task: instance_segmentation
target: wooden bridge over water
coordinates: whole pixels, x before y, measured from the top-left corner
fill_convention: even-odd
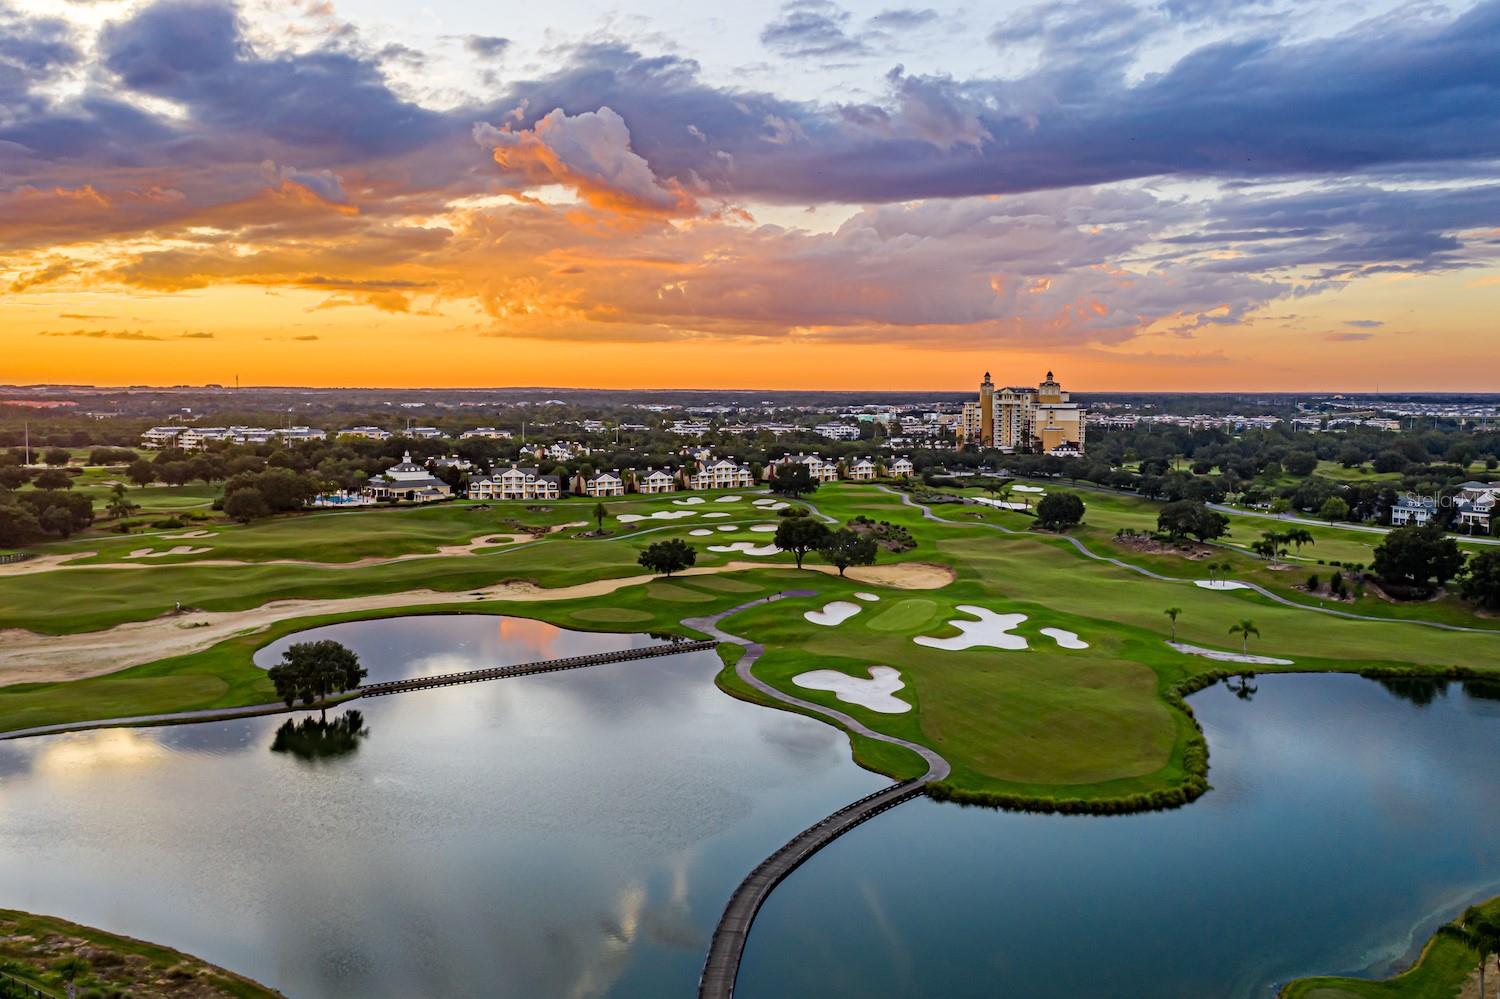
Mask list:
[[[364,684],[355,691],[356,696],[371,697],[424,689],[568,670],[609,663],[637,660],[714,649],[719,643],[714,640],[676,640],[664,644],[500,667],[496,667],[392,681]]]

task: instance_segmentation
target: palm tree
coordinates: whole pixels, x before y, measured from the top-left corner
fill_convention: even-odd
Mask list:
[[[1260,632],[1252,620],[1246,619],[1233,625],[1228,629],[1231,635],[1238,634],[1242,636],[1242,649],[1248,653],[1248,640],[1250,636],[1260,637]]]
[[[1293,544],[1299,552],[1302,546],[1306,544],[1315,544],[1315,538],[1305,528],[1293,528],[1282,534],[1283,542]]]
[[[117,481],[113,487],[107,509],[110,516],[116,518],[128,517],[138,506],[127,498],[125,486]]]
[[[602,532],[602,525],[603,521],[608,515],[608,508],[601,502],[597,502],[592,512],[596,520],[598,530]]]
[[[1175,627],[1178,616],[1182,613],[1182,609],[1178,607],[1171,607],[1164,610],[1163,613],[1168,616],[1171,622],[1171,641],[1176,642],[1176,634]]]
[[[1500,914],[1475,906],[1468,909],[1458,922],[1458,931],[1463,940],[1479,952],[1479,999],[1487,999],[1486,980],[1486,964],[1490,954],[1500,953]]]

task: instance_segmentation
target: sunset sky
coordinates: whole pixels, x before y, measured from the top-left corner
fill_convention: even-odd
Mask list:
[[[894,5],[805,0],[700,4],[647,0],[612,9],[582,0],[496,4],[455,1],[0,0],[0,382],[483,385],[965,389],[987,368],[1003,383],[1034,383],[1050,368],[1072,389],[1500,390],[1500,0],[1474,4],[1196,0]]]

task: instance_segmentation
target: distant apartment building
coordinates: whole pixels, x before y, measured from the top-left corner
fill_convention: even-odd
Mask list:
[[[779,469],[799,464],[805,466],[808,470],[810,478],[818,482],[829,482],[838,480],[838,462],[823,459],[819,455],[800,454],[788,455],[771,462],[766,468],[765,475],[767,479],[774,479]]]
[[[358,426],[339,430],[336,436],[382,441],[389,440],[393,435],[387,430],[371,426]]]
[[[141,445],[146,448],[155,449],[163,449],[175,446],[176,439],[184,432],[185,428],[180,426],[151,427],[141,435]]]
[[[710,432],[711,428],[708,423],[700,421],[687,421],[679,420],[673,422],[668,429],[671,433],[683,436],[695,436],[700,437]]]
[[[514,465],[493,475],[471,479],[468,491],[468,498],[474,500],[536,500],[559,499],[561,495],[561,481],[558,476],[541,474],[537,468]]]
[[[833,440],[857,440],[860,436],[860,429],[857,425],[841,423],[823,423],[814,427],[814,432],[823,437]]]
[[[719,458],[700,462],[694,467],[684,470],[683,477],[686,488],[692,490],[747,489],[756,486],[755,478],[749,466],[726,458]]]
[[[571,485],[572,491],[576,494],[597,498],[623,496],[626,491],[626,483],[619,471],[603,471],[587,476],[581,474],[574,476]]]
[[[478,427],[463,432],[459,435],[461,440],[474,439],[509,440],[513,439],[513,433],[508,430],[502,430],[491,427]]]
[[[1021,387],[996,388],[988,371],[983,376],[978,399],[964,404],[957,426],[959,445],[1013,451],[1036,449],[1056,456],[1081,456],[1085,451],[1087,413],[1073,402],[1049,370],[1045,379],[1037,388]]]
[[[671,471],[649,467],[645,470],[634,474],[634,486],[637,492],[644,494],[657,494],[673,492],[677,490],[678,476]]]

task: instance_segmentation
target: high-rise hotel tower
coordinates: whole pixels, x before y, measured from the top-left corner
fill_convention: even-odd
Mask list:
[[[997,390],[988,371],[980,384],[979,401],[965,403],[958,427],[959,445],[1013,451],[1037,450],[1061,456],[1083,455],[1086,435],[1086,412],[1071,401],[1050,370],[1039,387],[1005,387]]]

